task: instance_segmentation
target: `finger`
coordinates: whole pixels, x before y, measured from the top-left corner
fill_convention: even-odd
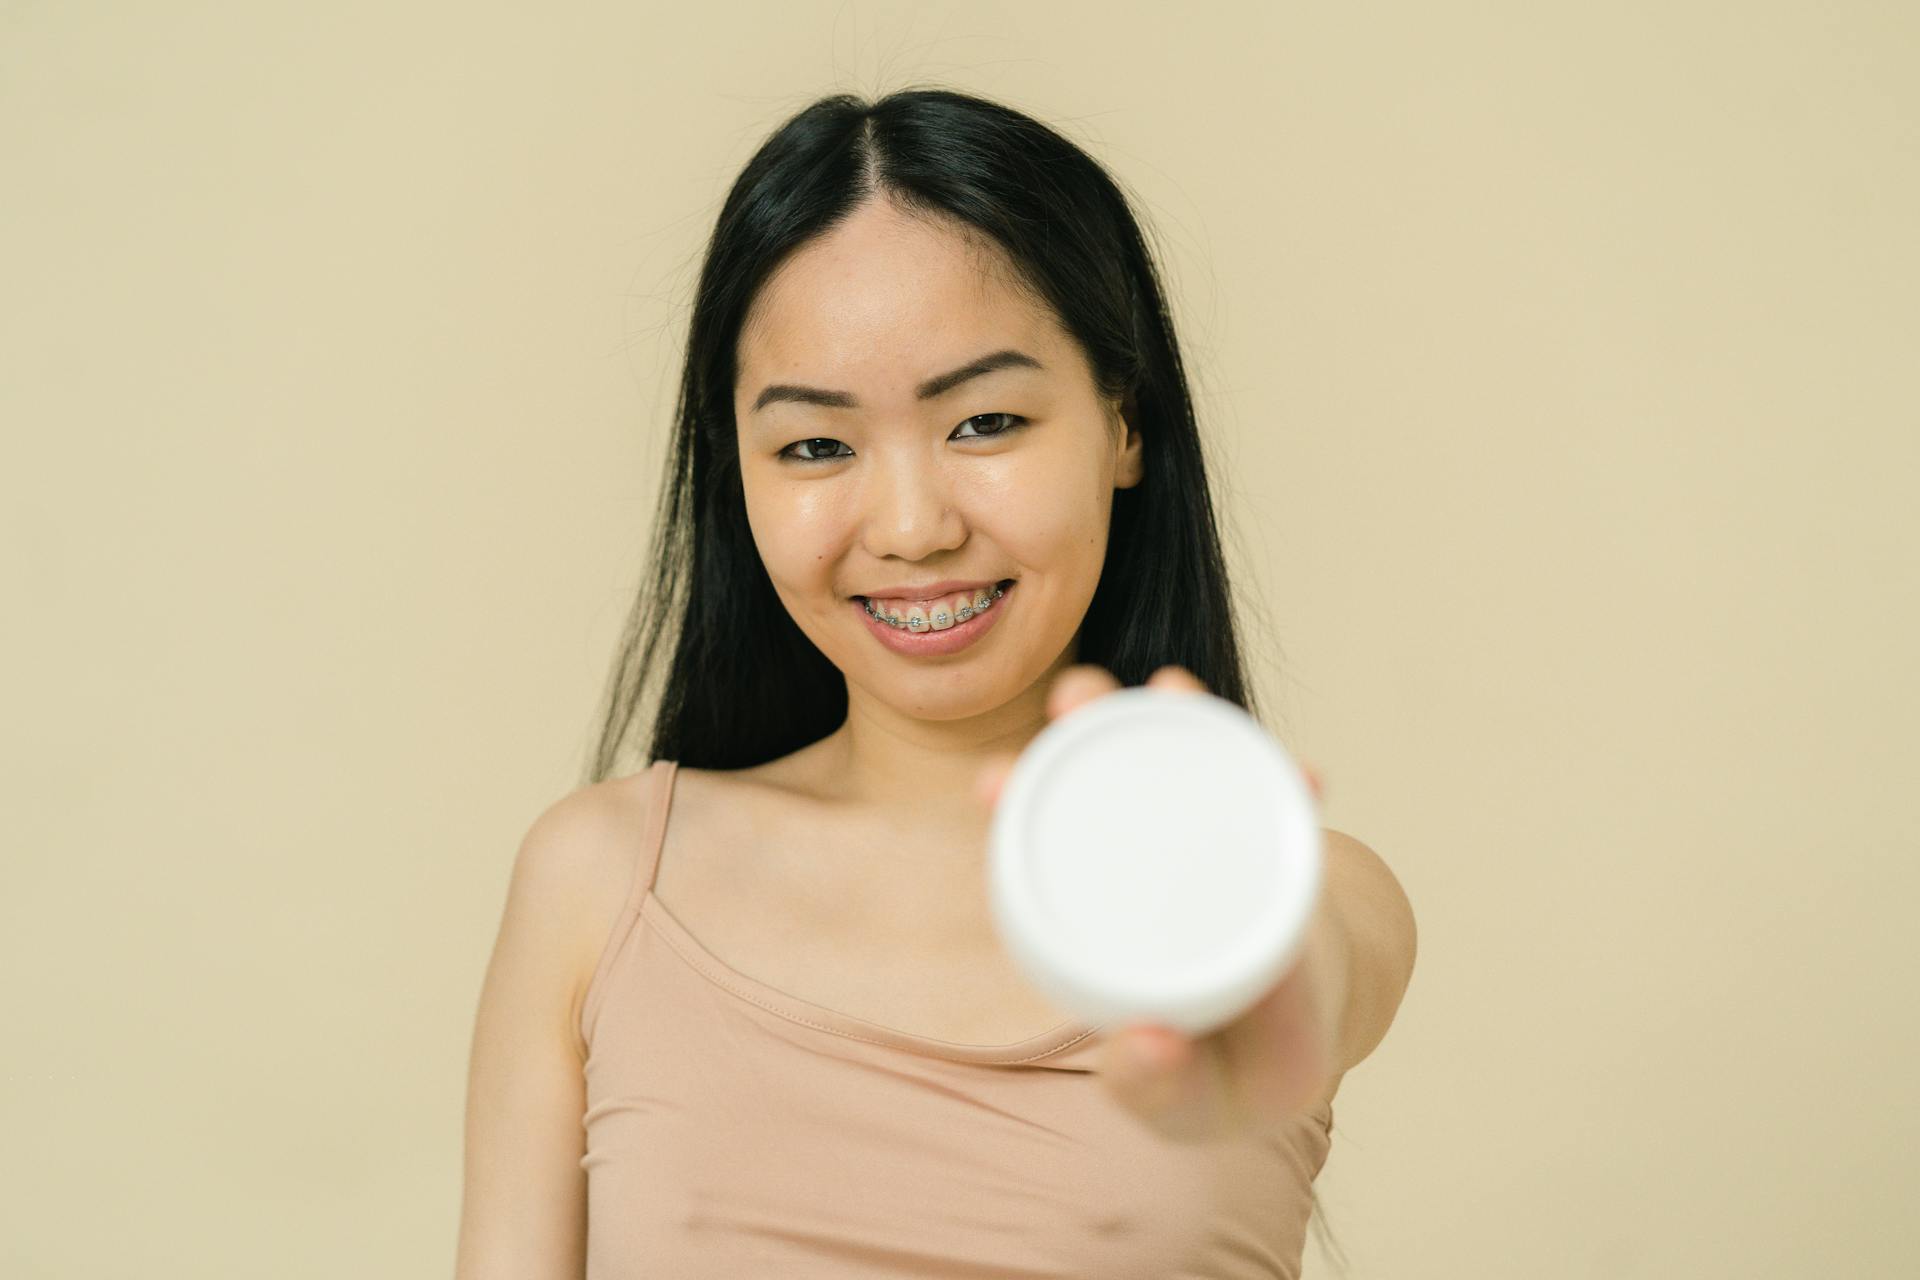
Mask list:
[[[1067,668],[1056,676],[1048,694],[1046,709],[1050,719],[1058,719],[1083,705],[1120,687],[1118,680],[1107,669],[1091,664],[1077,664]]]
[[[1323,778],[1317,768],[1304,762],[1298,762],[1301,771],[1317,803],[1324,802],[1325,790]]]
[[[1001,753],[992,757],[982,766],[976,776],[975,793],[980,802],[989,808],[996,807],[1000,796],[1018,758],[1014,753]]]
[[[1205,684],[1188,669],[1177,665],[1166,665],[1157,669],[1146,681],[1147,687],[1172,691],[1207,692]]]
[[[1153,1117],[1169,1103],[1181,1073],[1192,1066],[1194,1042],[1171,1029],[1152,1024],[1137,1024],[1120,1029],[1106,1042],[1100,1072],[1119,1100],[1146,1120]]]

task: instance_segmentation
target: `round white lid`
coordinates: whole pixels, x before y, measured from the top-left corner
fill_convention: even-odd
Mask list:
[[[1024,749],[1002,791],[991,827],[990,878],[995,920],[1010,953],[1044,994],[1089,1022],[1153,1019],[1198,1035],[1244,1011],[1277,981],[1302,941],[1320,890],[1321,854],[1318,814],[1304,777],[1278,742],[1241,708],[1215,695],[1140,687],[1109,693],[1051,723]]]

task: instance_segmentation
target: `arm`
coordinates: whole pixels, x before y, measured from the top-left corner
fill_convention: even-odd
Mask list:
[[[595,958],[584,950],[604,939],[605,912],[591,909],[592,887],[604,877],[606,838],[614,817],[604,791],[589,787],[557,801],[534,822],[516,855],[499,930],[480,995],[471,1049],[466,1109],[463,1193],[454,1280],[578,1280],[585,1268],[586,1205],[583,1059],[576,1027],[587,970]]]
[[[1125,1026],[1107,1039],[1099,1071],[1120,1102],[1161,1135],[1179,1141],[1202,1140],[1292,1123],[1302,1112],[1332,1100],[1346,1071],[1369,1054],[1387,1032],[1409,980],[1414,959],[1415,931],[1410,903],[1386,864],[1359,840],[1323,828],[1324,878],[1298,960],[1258,1002],[1229,1024],[1194,1039],[1160,1025]]]

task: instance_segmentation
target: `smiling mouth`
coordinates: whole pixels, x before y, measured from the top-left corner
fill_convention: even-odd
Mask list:
[[[855,595],[849,598],[862,608],[871,622],[897,633],[923,637],[943,635],[951,631],[970,634],[974,629],[973,623],[1010,592],[1016,580],[1009,577],[973,592],[971,600],[966,599],[968,593],[956,593],[907,606],[895,602],[890,613],[877,609],[871,596]],[[951,600],[962,600],[958,606],[947,605]]]
[[[990,589],[997,589],[1003,591],[1012,586],[1016,579],[1007,577],[992,584]],[[872,597],[857,594],[849,597],[864,604],[872,604]],[[942,600],[948,597],[937,597]]]

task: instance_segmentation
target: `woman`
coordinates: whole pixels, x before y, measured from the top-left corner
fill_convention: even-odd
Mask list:
[[[1328,831],[1326,890],[1301,961],[1237,1023],[1195,1043],[1161,1028],[1078,1026],[1027,985],[998,944],[984,895],[986,831],[1002,777],[1047,720],[1125,683],[1201,689],[1249,707],[1198,434],[1156,270],[1124,197],[1097,163],[1050,129],[1010,109],[951,91],[823,99],[784,124],[749,162],[724,203],[699,283],[651,583],[630,625],[590,783],[550,807],[524,839],[476,1018],[458,1278],[579,1276],[1296,1276],[1339,1077],[1383,1036],[1412,966],[1412,916],[1389,870],[1361,843]],[[645,770],[616,775],[613,763],[653,675],[660,677]]]

